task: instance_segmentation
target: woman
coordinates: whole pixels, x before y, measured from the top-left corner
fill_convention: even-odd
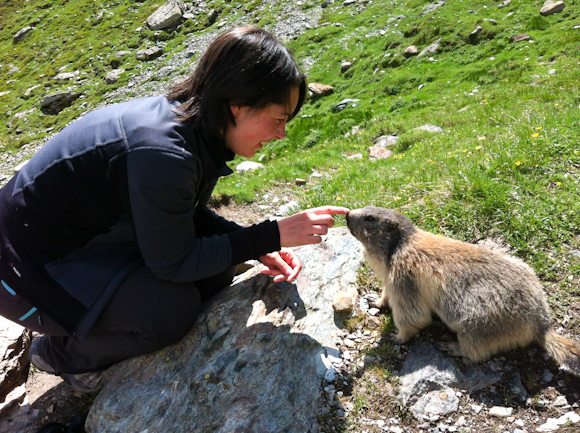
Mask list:
[[[249,25],[221,33],[211,44],[192,76],[171,88],[166,96],[139,99],[93,111],[63,130],[44,145],[34,157],[0,191],[0,315],[45,335],[33,341],[29,357],[36,368],[59,375],[76,390],[88,392],[98,389],[103,369],[121,360],[160,349],[184,336],[197,318],[202,301],[231,283],[237,264],[250,259],[260,259],[275,281],[294,281],[302,266],[295,254],[280,248],[316,243],[333,223],[332,214],[347,214],[349,209],[331,206],[307,210],[290,217],[245,228],[219,217],[206,207],[218,178],[232,173],[225,163],[236,155],[251,157],[267,142],[285,137],[285,126],[300,110],[306,95],[306,79],[285,47],[268,32]]]

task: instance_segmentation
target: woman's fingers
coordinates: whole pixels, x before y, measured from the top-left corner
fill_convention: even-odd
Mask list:
[[[286,247],[290,247],[309,244],[313,244],[321,242],[319,236],[327,234],[329,228],[334,226],[333,214],[347,214],[350,210],[344,207],[332,206],[323,206],[318,208],[308,209],[300,212],[292,216],[278,220],[278,225],[280,233],[281,246]]]

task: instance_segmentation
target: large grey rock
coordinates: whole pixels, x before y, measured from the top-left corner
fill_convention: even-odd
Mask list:
[[[332,309],[332,300],[339,291],[355,285],[362,256],[362,246],[343,228],[331,229],[323,243],[295,249],[305,267],[296,282],[275,284],[255,268],[238,277],[230,287],[217,294],[209,303],[190,332],[182,341],[159,352],[131,359],[110,368],[105,385],[92,406],[85,428],[90,433],[135,432],[212,432],[216,433],[247,432],[308,432],[317,421],[318,407],[323,396],[323,378],[327,371],[324,366],[329,354],[339,352],[333,345],[341,322]]]
[[[6,396],[17,386],[25,382],[28,372],[29,362],[27,356],[31,341],[30,331],[0,316],[0,404],[6,403]]]
[[[161,30],[176,27],[181,21],[183,17],[183,12],[186,6],[179,0],[169,0],[146,19],[146,23],[151,30]]]

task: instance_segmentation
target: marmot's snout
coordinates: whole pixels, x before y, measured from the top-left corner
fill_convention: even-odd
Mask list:
[[[351,210],[346,216],[346,220],[347,226],[353,235],[356,237],[356,228],[357,224],[356,223],[359,215],[361,211],[360,209],[354,209],[356,210]]]

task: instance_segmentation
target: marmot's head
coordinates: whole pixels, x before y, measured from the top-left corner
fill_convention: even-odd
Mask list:
[[[346,217],[348,227],[353,235],[362,243],[370,254],[384,259],[389,260],[395,252],[409,240],[409,238],[416,230],[412,222],[405,216],[393,210],[371,206],[358,209],[351,210]]]

